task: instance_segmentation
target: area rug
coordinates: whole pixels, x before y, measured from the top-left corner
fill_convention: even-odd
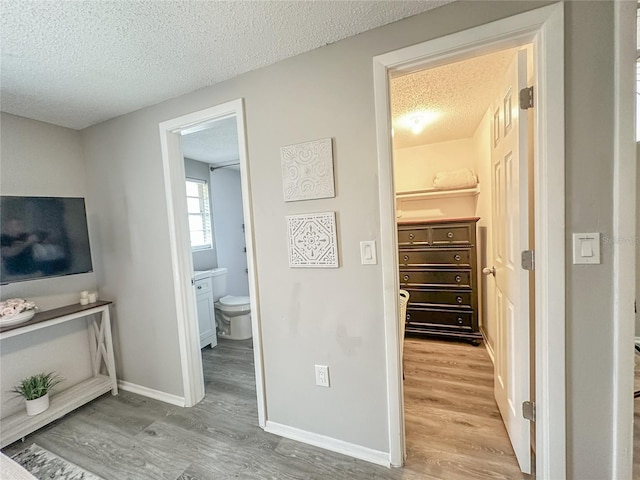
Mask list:
[[[31,445],[11,458],[39,480],[51,479],[62,480],[104,480],[100,477],[91,473],[55,454],[35,444]]]

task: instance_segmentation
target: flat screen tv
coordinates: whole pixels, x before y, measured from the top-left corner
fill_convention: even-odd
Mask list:
[[[30,280],[91,272],[92,264],[84,198],[50,197],[0,196],[0,218],[1,252],[0,284],[5,284]]]

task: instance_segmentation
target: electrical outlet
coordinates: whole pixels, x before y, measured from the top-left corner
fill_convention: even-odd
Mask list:
[[[330,387],[329,376],[329,371],[328,366],[320,365],[315,365],[315,369],[316,385],[324,387]]]

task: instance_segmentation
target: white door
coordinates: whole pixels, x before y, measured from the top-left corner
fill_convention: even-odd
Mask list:
[[[529,400],[530,386],[529,301],[529,272],[521,268],[521,251],[529,249],[528,141],[527,111],[519,109],[519,91],[526,87],[527,73],[527,50],[521,50],[515,56],[504,79],[494,107],[494,124],[492,152],[492,176],[495,285],[495,309],[497,317],[497,335],[495,349],[494,391],[496,400],[521,469],[525,473],[531,473],[530,422],[524,419],[522,413],[522,403]]]

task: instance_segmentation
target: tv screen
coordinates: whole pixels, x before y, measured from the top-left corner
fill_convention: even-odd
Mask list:
[[[0,196],[0,218],[1,254],[0,283],[4,284],[43,278],[92,272],[92,265],[84,198],[42,197]]]

